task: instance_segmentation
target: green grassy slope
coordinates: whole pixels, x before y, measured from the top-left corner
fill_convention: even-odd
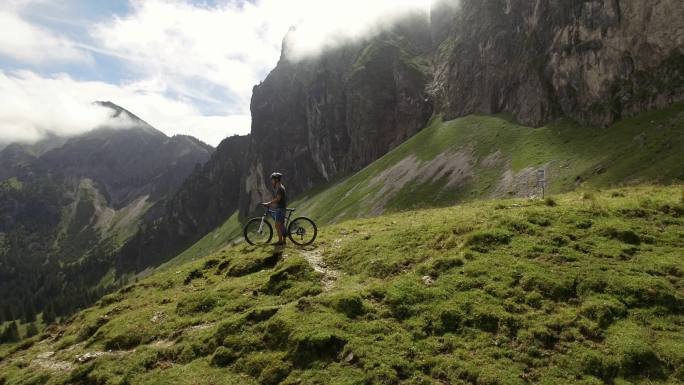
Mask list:
[[[96,306],[78,314],[66,324],[22,345],[0,346],[0,384],[520,384],[681,383],[684,378],[684,186],[656,187],[642,186],[599,192],[569,193],[544,201],[515,199],[475,202],[456,207],[408,212],[346,222],[322,228],[320,241],[311,249],[233,246],[198,260],[165,269],[129,287],[103,298]]]
[[[550,191],[554,193],[571,191],[579,186],[601,187],[648,182],[668,182],[684,178],[684,104],[680,103],[668,109],[643,114],[638,117],[624,120],[609,128],[583,127],[567,121],[560,121],[541,128],[531,128],[518,125],[502,117],[471,116],[447,122],[436,120],[427,128],[399,147],[357,174],[333,185],[311,192],[293,204],[304,213],[325,224],[352,218],[373,216],[384,212],[415,208],[442,206],[489,197],[522,197],[537,193],[535,170],[546,168]]]
[[[638,117],[624,120],[609,128],[584,127],[567,121],[560,121],[541,128],[532,128],[518,125],[503,117],[471,116],[446,122],[436,119],[425,129],[385,156],[351,177],[314,189],[291,204],[298,209],[296,214],[309,216],[319,224],[330,224],[349,219],[374,216],[409,209],[440,207],[486,198],[527,197],[540,192],[536,187],[536,169],[546,169],[551,193],[567,192],[580,188],[591,188],[657,182],[666,183],[684,179],[684,102],[666,109],[643,114]],[[242,225],[235,215],[169,264],[174,265],[196,259],[219,249],[240,237]]]
[[[242,225],[238,218],[238,213],[236,212],[221,226],[214,230],[178,256],[160,267],[162,269],[174,267],[190,261],[196,260],[221,249],[242,235]]]

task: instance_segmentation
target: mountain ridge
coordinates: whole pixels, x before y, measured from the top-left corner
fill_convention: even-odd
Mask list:
[[[437,1],[430,12],[409,15],[370,37],[325,50],[320,55],[296,60],[288,57],[288,36],[284,38],[280,61],[264,81],[255,87],[251,105],[253,120],[246,159],[234,158],[230,163],[245,162],[245,171],[229,196],[238,195],[240,221],[257,211],[257,205],[269,195],[268,176],[273,171],[284,172],[291,195],[298,196],[355,174],[421,131],[437,115],[449,120],[475,113],[493,114],[506,113],[525,126],[538,127],[564,117],[599,130],[621,119],[669,105],[684,97],[684,42],[681,1],[667,0],[656,4],[633,1],[607,1],[587,2],[575,0],[560,3],[544,0],[535,2],[486,0],[465,2]],[[157,250],[141,248],[136,258],[143,260],[146,252],[153,254],[155,261],[173,259],[174,253],[157,254]],[[204,227],[197,238],[204,236],[212,230]],[[599,62],[592,67],[592,57]]]
[[[214,149],[200,141],[178,136],[171,138],[147,124],[128,111],[110,102],[101,102],[103,107],[111,109],[114,116],[129,122],[131,126],[97,127],[86,133],[68,138],[47,138],[46,142],[30,145],[17,143],[9,145],[0,152],[0,236],[2,240],[0,250],[0,293],[6,300],[0,308],[0,319],[22,318],[32,320],[41,311],[63,316],[91,303],[105,292],[124,282],[126,278],[114,275],[114,254],[136,231],[144,217],[156,217],[154,206],[163,205],[199,163],[205,163]]]

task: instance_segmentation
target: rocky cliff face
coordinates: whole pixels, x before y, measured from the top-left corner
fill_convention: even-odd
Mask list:
[[[436,3],[430,14],[409,15],[377,35],[328,50],[315,57],[293,59],[288,51],[289,37],[284,38],[282,58],[276,67],[254,91],[251,107],[253,122],[250,138],[232,139],[239,145],[217,151],[214,161],[194,175],[167,209],[165,222],[146,227],[149,233],[128,249],[137,251],[120,260],[132,266],[150,266],[145,250],[163,250],[150,254],[152,261],[162,261],[172,257],[184,245],[201,237],[238,207],[243,219],[270,195],[267,178],[272,171],[284,172],[290,195],[299,195],[312,187],[336,180],[365,167],[422,129],[435,113],[449,119],[473,113],[508,113],[524,124],[537,126],[564,115],[597,126],[607,125],[620,118],[684,99],[684,3],[679,0],[642,1],[636,0],[443,0]]]
[[[473,113],[509,113],[522,123],[537,126],[564,115],[597,126],[607,125],[622,117],[684,99],[684,2],[677,0],[646,1],[636,0],[444,0],[435,5],[429,17],[413,16],[399,22],[392,30],[371,39],[326,52],[316,58],[298,61],[288,60],[286,38],[283,58],[266,80],[255,88],[252,103],[253,129],[240,206],[243,216],[269,193],[266,184],[270,171],[284,171],[291,191],[296,194],[364,167],[421,129],[434,111],[449,119]]]
[[[249,154],[247,160],[247,172],[243,181],[240,208],[243,215],[252,210],[270,194],[266,185],[271,172],[277,170],[284,173],[291,194],[298,194],[318,184],[330,181],[358,170],[381,156],[423,128],[432,114],[432,108],[425,91],[425,85],[430,78],[428,60],[430,38],[427,14],[410,16],[391,30],[368,41],[352,44],[326,52],[317,57],[297,61],[288,57],[288,38],[284,44],[283,55],[277,67],[261,85],[255,87],[251,107],[253,120]]]
[[[534,0],[463,0],[459,6],[449,6],[443,3],[432,13],[438,48],[435,55],[436,74],[430,88],[435,99],[437,112],[451,118],[476,112],[491,113],[508,112],[525,124],[539,125],[562,115],[597,126],[607,125],[618,119],[649,109],[663,106],[684,98],[684,2],[677,0],[650,1],[632,0]]]

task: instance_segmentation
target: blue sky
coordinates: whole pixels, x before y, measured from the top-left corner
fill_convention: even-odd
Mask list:
[[[297,25],[298,29],[292,40],[292,61],[318,54],[321,50],[341,42],[369,35],[380,20],[386,21],[410,8],[425,7],[429,0],[201,0],[114,0],[104,1],[82,0],[3,0],[0,4],[0,25],[4,26],[0,39],[0,142],[19,141],[35,141],[47,133],[74,135],[104,124],[114,125],[106,112],[91,104],[96,100],[109,100],[126,108],[169,135],[191,134],[215,146],[225,137],[250,132],[249,104],[253,86],[263,80],[279,59],[282,40],[291,26]]]

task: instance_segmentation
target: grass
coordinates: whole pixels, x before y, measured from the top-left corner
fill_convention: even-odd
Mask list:
[[[163,268],[176,266],[186,262],[195,260],[217,251],[229,244],[242,234],[242,225],[238,218],[238,213],[236,212],[222,225],[204,237],[177,257],[161,267]]]
[[[322,227],[321,238],[312,249],[230,246],[200,258],[181,261],[103,299],[26,347],[0,346],[0,384],[464,384],[597,384],[602,383],[671,384],[684,382],[684,199],[682,186],[658,187],[647,185],[606,190],[589,190],[551,196],[553,201],[513,199],[474,202],[455,207],[405,212]],[[331,287],[326,287],[304,257],[319,252],[327,267],[338,272]],[[78,361],[87,352],[96,353],[93,359]]]
[[[449,206],[458,203],[490,197],[523,196],[536,191],[534,171],[539,168],[546,168],[548,180],[548,191],[553,194],[571,191],[579,187],[591,189],[620,185],[653,182],[667,183],[684,179],[684,152],[684,103],[678,103],[667,109],[643,114],[637,117],[623,120],[609,128],[584,127],[566,120],[562,120],[540,128],[531,128],[519,125],[506,116],[471,116],[446,122],[434,118],[429,126],[409,140],[355,175],[309,193],[299,199],[293,204],[303,213],[314,218],[321,223],[334,223],[343,220],[408,209]],[[468,161],[460,167],[470,171],[469,175],[457,184],[449,185],[447,176],[459,169],[448,165],[432,178],[425,178],[425,171],[419,168],[432,164],[439,156],[461,152]],[[388,176],[387,171],[397,167],[408,160],[413,160],[413,174],[404,170]],[[502,184],[508,173],[519,185],[507,186]],[[387,192],[382,187],[401,181],[395,190]]]
[[[349,219],[367,217],[410,209],[444,207],[485,198],[523,197],[537,192],[535,170],[545,167],[549,181],[548,191],[555,194],[581,189],[591,189],[643,183],[667,183],[684,180],[684,151],[684,103],[678,103],[669,108],[643,114],[637,117],[624,120],[609,128],[584,127],[563,119],[538,129],[515,124],[509,116],[471,116],[446,122],[436,118],[422,131],[383,157],[352,176],[315,188],[297,199],[291,206],[298,208],[297,214],[312,217],[319,225],[337,223]],[[448,174],[459,171],[457,167],[442,166],[440,177],[424,179],[426,173],[416,172],[406,179],[407,172],[395,174],[404,179],[396,189],[387,192],[382,189],[395,181],[385,173],[408,159],[415,159],[414,168],[425,167],[443,154],[464,153],[467,165],[460,168],[470,169],[470,175],[457,184],[449,184]],[[224,224],[170,262],[170,266],[196,259],[227,246],[241,234],[242,224],[235,213]],[[360,63],[368,62],[378,47],[370,45],[359,58]],[[519,184],[503,188],[501,184],[509,173]]]

